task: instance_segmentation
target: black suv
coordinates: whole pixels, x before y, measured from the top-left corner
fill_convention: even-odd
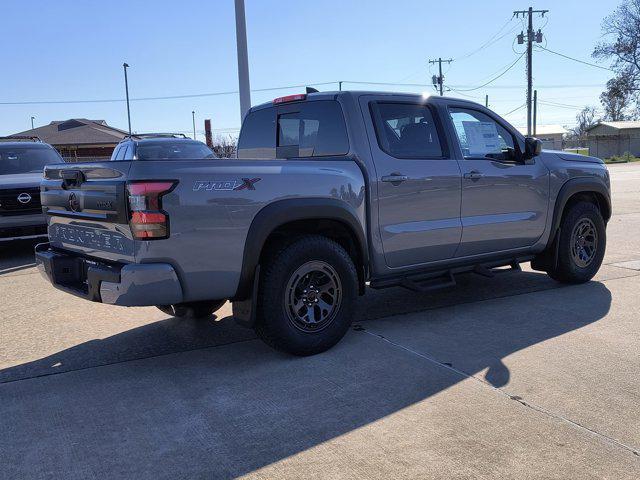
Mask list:
[[[216,158],[215,154],[206,144],[189,138],[182,134],[176,134],[168,133],[166,134],[135,134],[122,140],[116,147],[111,157],[111,161],[136,160],[174,160],[191,159]]]
[[[40,237],[46,237],[47,233],[46,221],[42,211],[40,200],[40,183],[45,165],[57,163],[63,163],[63,159],[54,148],[35,137],[13,136],[9,137],[0,137],[0,243],[10,240],[33,239]]]

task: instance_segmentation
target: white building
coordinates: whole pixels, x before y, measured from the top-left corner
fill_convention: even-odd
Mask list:
[[[568,132],[562,125],[537,125],[534,136],[542,141],[544,149],[557,150],[562,150],[563,146],[563,138]],[[528,134],[527,133],[526,127],[519,127],[518,130],[524,135]]]

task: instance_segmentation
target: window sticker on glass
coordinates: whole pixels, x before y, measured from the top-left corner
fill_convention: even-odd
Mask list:
[[[501,144],[498,135],[496,124],[492,122],[464,121],[462,122],[470,155],[484,155],[492,153],[501,153]]]

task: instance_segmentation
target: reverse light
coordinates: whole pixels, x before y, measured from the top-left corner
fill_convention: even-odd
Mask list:
[[[161,197],[173,190],[177,182],[175,181],[142,181],[128,183],[127,187],[130,213],[129,222],[134,238],[141,240],[159,239],[168,238],[169,234],[169,219],[167,214],[162,210]]]
[[[274,99],[273,102],[274,105],[279,104],[285,103],[305,100],[306,98],[306,94],[294,94],[292,95],[291,95],[280,97]]]

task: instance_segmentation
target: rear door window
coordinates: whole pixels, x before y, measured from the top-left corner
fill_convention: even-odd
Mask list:
[[[372,104],[372,110],[379,146],[386,153],[397,158],[444,158],[444,152],[431,109],[427,105],[406,103],[377,102]]]
[[[338,102],[332,100],[305,102],[269,108],[250,113],[245,120],[239,141],[238,158],[283,158],[336,156],[348,154],[349,142],[342,110]]]

